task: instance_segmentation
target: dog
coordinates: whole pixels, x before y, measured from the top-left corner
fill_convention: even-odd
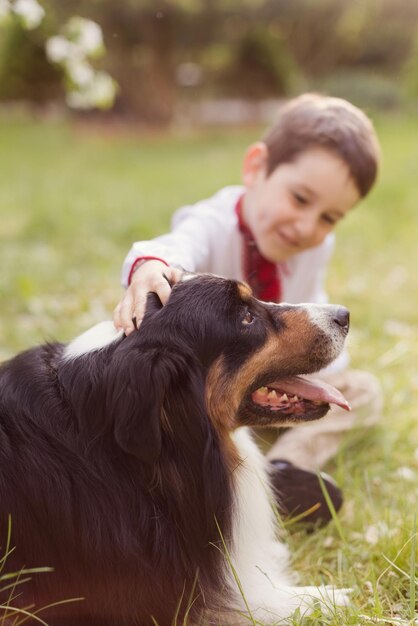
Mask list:
[[[23,352],[0,367],[0,472],[1,538],[7,537],[7,518],[11,516],[14,549],[7,559],[8,571],[47,566],[53,571],[35,574],[20,587],[14,606],[33,606],[50,626],[168,626],[179,621],[191,624],[247,624],[250,619],[272,624],[291,615],[298,608],[307,611],[314,601],[347,603],[347,590],[293,586],[286,546],[277,539],[266,461],[251,438],[250,426],[294,425],[324,416],[332,403],[349,408],[339,392],[301,377],[325,367],[340,353],[350,323],[347,309],[332,305],[296,305],[264,303],[255,299],[246,284],[213,276],[185,273],[164,307],[155,294],[149,294],[145,316],[139,329],[127,336],[104,321],[68,344],[48,343]]]

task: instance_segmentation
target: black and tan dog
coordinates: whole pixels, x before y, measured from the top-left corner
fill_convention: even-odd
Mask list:
[[[163,308],[154,294],[149,295],[146,315],[139,330],[126,337],[105,321],[67,345],[49,343],[18,355],[0,368],[0,502],[3,539],[8,513],[12,516],[13,542],[16,546],[8,561],[9,570],[49,565],[54,571],[36,575],[22,586],[14,604],[44,606],[63,599],[85,598],[42,611],[40,616],[53,626],[144,626],[152,623],[167,626],[187,613],[191,622],[246,623],[248,611],[267,624],[289,615],[299,606],[307,607],[312,597],[346,603],[345,590],[292,586],[286,568],[287,548],[276,540],[265,463],[246,427],[257,425],[287,425],[322,417],[333,403],[346,405],[338,391],[318,385],[299,376],[322,369],[340,353],[348,328],[348,312],[343,307],[307,305],[298,306],[266,304],[254,299],[245,284],[210,276],[185,275]],[[245,603],[232,572],[231,561],[245,596]]]

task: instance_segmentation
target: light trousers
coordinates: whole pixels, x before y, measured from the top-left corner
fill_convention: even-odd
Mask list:
[[[378,423],[380,418],[383,404],[383,396],[380,384],[376,377],[365,371],[349,369],[341,373],[318,377],[340,390],[350,405],[352,410],[348,412],[334,405],[327,415],[321,419],[296,426],[288,429],[282,433],[268,451],[266,455],[269,460],[280,459],[289,461],[301,468],[313,471],[322,468],[330,459],[336,455],[347,433],[355,429],[366,429]]]

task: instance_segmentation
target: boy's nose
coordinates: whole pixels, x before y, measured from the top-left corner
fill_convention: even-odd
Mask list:
[[[317,221],[315,216],[305,215],[295,223],[295,227],[299,237],[302,239],[308,239],[312,237],[315,233],[317,225]]]

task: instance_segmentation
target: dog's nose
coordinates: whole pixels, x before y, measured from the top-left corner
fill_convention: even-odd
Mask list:
[[[347,329],[348,331],[349,325],[349,321],[350,317],[349,310],[346,308],[342,306],[337,306],[333,314],[333,321],[341,327]]]

